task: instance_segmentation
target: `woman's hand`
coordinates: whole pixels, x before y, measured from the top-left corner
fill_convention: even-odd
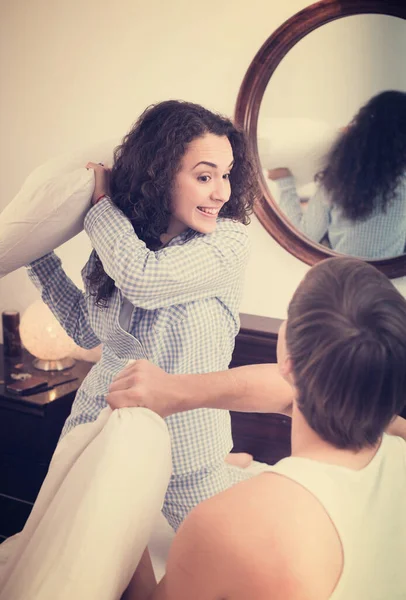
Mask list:
[[[109,196],[110,192],[110,169],[106,167],[101,163],[88,162],[86,166],[87,169],[93,169],[95,176],[95,186],[91,201],[92,205],[95,205],[101,198],[105,196]]]

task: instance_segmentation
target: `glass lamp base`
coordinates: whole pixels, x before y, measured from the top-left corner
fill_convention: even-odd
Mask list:
[[[37,358],[33,360],[33,366],[37,369],[43,371],[61,371],[70,368],[74,366],[76,361],[73,358],[67,357],[66,358],[55,360],[46,360]]]

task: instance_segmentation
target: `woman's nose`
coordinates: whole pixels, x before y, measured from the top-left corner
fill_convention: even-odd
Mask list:
[[[212,194],[212,198],[223,203],[227,202],[229,199],[231,194],[230,185],[228,180],[220,179],[216,184],[213,190]]]

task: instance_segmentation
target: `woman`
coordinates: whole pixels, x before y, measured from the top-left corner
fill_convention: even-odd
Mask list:
[[[268,173],[269,178],[277,182],[280,189],[280,207],[296,227],[313,241],[320,242],[327,236],[331,248],[338,252],[366,259],[382,259],[404,254],[406,242],[406,93],[398,91],[385,91],[372,98],[361,109],[333,145],[326,158],[326,166],[316,177],[320,185],[314,196],[310,198],[306,210],[302,212],[293,177],[287,168],[272,169]]]
[[[29,268],[30,277],[61,324],[78,345],[87,349],[103,343],[102,359],[91,370],[79,390],[63,431],[63,435],[79,424],[94,420],[106,405],[105,397],[112,379],[130,360],[146,358],[170,373],[199,373],[223,370],[229,365],[239,324],[239,307],[249,244],[246,229],[255,194],[256,179],[244,136],[230,121],[195,104],[169,100],[146,109],[116,151],[109,191],[107,170],[101,165],[89,164],[95,170],[96,182],[91,208],[85,220],[85,228],[94,249],[82,273],[86,291],[82,292],[68,279],[57,256],[52,253],[32,263]],[[162,511],[175,529],[194,505],[240,480],[244,473],[225,464],[224,460],[232,446],[230,417],[227,411],[203,409],[168,417],[173,451],[173,475]]]

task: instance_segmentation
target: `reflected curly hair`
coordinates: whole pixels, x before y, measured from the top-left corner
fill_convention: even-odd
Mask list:
[[[316,180],[320,181],[329,194],[332,202],[341,208],[344,216],[352,221],[364,221],[376,210],[385,212],[387,207],[396,195],[396,189],[406,169],[406,93],[398,91],[385,91],[373,97],[359,111],[350,124],[333,145],[326,157],[326,167],[316,175]]]
[[[148,107],[141,115],[114,153],[114,163],[111,173],[111,198],[113,203],[129,218],[138,237],[145,242],[149,249],[156,250],[161,246],[160,236],[167,231],[171,212],[171,199],[174,180],[189,143],[209,133],[219,136],[226,136],[231,144],[234,158],[234,165],[230,173],[231,195],[229,201],[221,209],[220,216],[236,220],[247,225],[257,192],[257,175],[244,133],[236,128],[229,119],[208,110],[199,105],[182,101],[170,100]],[[114,288],[114,282],[105,272],[99,258],[95,252],[95,264],[88,278],[90,294],[96,297],[96,304],[105,308]],[[185,241],[189,240],[197,232],[190,231],[186,237]]]

